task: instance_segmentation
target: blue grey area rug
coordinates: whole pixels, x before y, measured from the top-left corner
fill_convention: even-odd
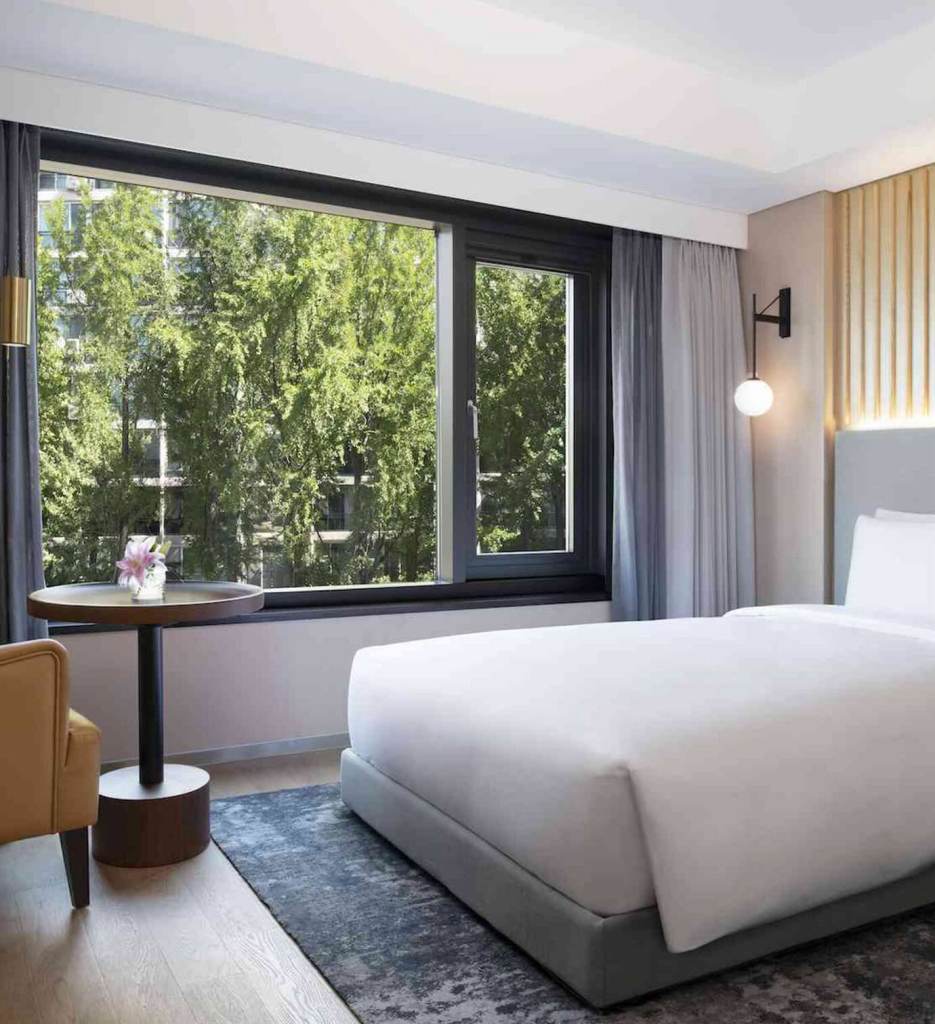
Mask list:
[[[922,1024],[935,1021],[935,908],[783,955],[651,997],[640,1004],[600,1013],[586,1007],[347,809],[335,784],[218,800],[212,804],[213,838],[246,881],[364,1024],[764,1024]]]

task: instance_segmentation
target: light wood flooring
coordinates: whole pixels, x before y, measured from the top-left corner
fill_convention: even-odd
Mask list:
[[[280,927],[213,843],[198,857],[179,865],[153,869],[119,869],[91,863],[91,907],[78,913],[71,909],[56,836],[48,836],[0,846],[0,1021],[4,1024],[249,1024],[352,1024],[356,1019]],[[212,796],[225,796],[333,781],[337,778],[338,754],[328,751],[211,767]]]

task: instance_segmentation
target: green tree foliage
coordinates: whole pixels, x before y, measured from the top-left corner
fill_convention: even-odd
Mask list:
[[[82,193],[83,231],[66,231],[63,203],[46,212],[52,243],[41,254],[40,386],[42,391],[42,465],[48,576],[52,581],[109,577],[115,549],[129,533],[154,529],[159,495],[145,485],[145,437],[133,426],[143,419],[163,424],[183,477],[184,572],[187,576],[256,579],[262,563],[266,585],[344,584],[433,578],[435,559],[434,498],[434,239],[426,230],[250,203],[120,186],[92,207],[89,191]],[[321,543],[328,501],[350,479],[352,490],[350,537],[342,544]],[[79,349],[60,344],[55,321],[62,313],[82,316],[86,332]],[[157,212],[162,202],[171,202],[172,238],[162,238]]]
[[[194,536],[193,555],[206,575],[243,576],[259,557],[266,537],[281,538],[281,558],[292,586],[422,579],[434,576],[434,241],[429,231],[214,198],[178,197],[175,203],[176,222],[188,256],[179,276],[180,305],[189,314],[176,333],[166,359],[164,413],[186,474],[186,529]],[[351,537],[341,545],[320,544],[323,513],[343,474],[353,479]]]
[[[480,428],[479,458],[481,503],[478,514],[478,538],[481,552],[507,552],[563,549],[565,545],[566,303],[566,277],[562,274],[524,271],[506,267],[480,266],[476,282],[476,308],[478,331],[476,370]]]

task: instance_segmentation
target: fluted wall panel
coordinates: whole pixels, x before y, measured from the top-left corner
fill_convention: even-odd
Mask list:
[[[838,428],[935,417],[935,214],[935,164],[838,193],[835,197],[836,300],[835,413]]]

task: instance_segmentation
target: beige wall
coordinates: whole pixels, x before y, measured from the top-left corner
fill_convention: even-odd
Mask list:
[[[833,364],[833,197],[828,193],[819,193],[756,213],[749,218],[749,248],[740,255],[741,284],[747,340],[750,345],[752,293],[756,292],[759,309],[771,300],[784,285],[792,288],[792,331],[789,339],[780,340],[774,325],[758,326],[758,372],[773,388],[775,399],[772,410],[753,421],[757,599],[758,604],[821,602],[830,599],[832,390]]]
[[[164,631],[165,677],[165,749],[169,754],[311,738],[328,747],[347,730],[346,705],[348,676],[355,651],[362,647],[440,635],[487,630],[608,621],[609,603],[595,602],[518,607],[328,618],[311,620],[171,629]],[[102,727],[104,761],[135,759],[137,746],[136,689],[136,635],[131,632],[77,634],[60,637],[71,653],[72,705]]]
[[[775,407],[753,423],[756,518],[757,600],[762,603],[829,600],[834,429],[930,422],[935,413],[935,178],[935,164],[831,195],[823,192],[754,214],[749,219],[749,247],[740,257],[745,322],[750,343],[750,294],[756,290],[761,304],[769,301],[783,284],[792,286],[792,338],[779,342],[773,326],[760,327],[759,373],[775,390]]]

